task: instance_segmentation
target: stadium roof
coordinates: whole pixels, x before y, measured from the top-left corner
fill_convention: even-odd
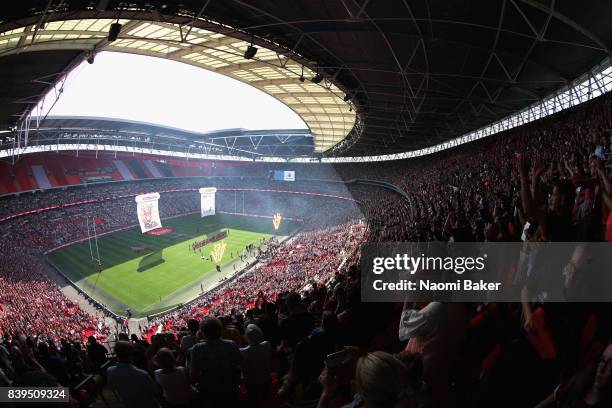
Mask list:
[[[252,84],[284,101],[303,117],[314,134],[317,151],[324,151],[351,132],[346,140],[326,152],[330,155],[373,155],[416,150],[448,141],[494,122],[538,102],[578,78],[609,56],[612,48],[612,32],[609,28],[612,2],[594,1],[583,2],[528,0],[471,1],[465,0],[443,1],[421,0],[385,1],[357,0],[308,1],[183,0],[179,6],[169,2],[48,0],[19,2],[0,26],[0,73],[9,80],[0,85],[0,126],[6,126],[24,109],[24,102],[34,102],[48,84],[31,82],[42,77],[54,78],[89,52],[108,49],[170,57],[220,72]],[[111,21],[118,18],[124,24],[118,40],[109,44],[105,39]],[[299,80],[303,65],[306,79],[319,72],[326,79],[319,85]],[[242,55],[251,41],[260,48],[254,60],[245,60]],[[350,102],[342,101],[346,92]]]
[[[260,46],[254,58],[245,60],[244,53],[251,42],[222,34],[216,31],[225,31],[225,27],[203,23],[204,28],[194,27],[185,28],[181,24],[169,22],[140,20],[103,18],[84,18],[45,22],[44,28],[37,28],[36,24],[25,25],[0,33],[0,56],[4,57],[40,51],[60,56],[69,54],[68,59],[74,56],[74,50],[82,50],[79,62],[93,54],[104,51],[127,52],[170,59],[193,65],[231,77],[255,87],[271,95],[293,109],[306,123],[313,135],[315,151],[322,152],[337,144],[353,129],[356,115],[340,89],[327,80],[316,83],[310,81],[317,73],[292,59],[290,53],[280,49],[272,50]],[[110,27],[116,20],[123,26],[118,40],[112,42],[106,41]],[[18,70],[12,83],[20,83],[20,79],[33,80],[28,72],[25,77]],[[35,61],[35,65],[44,67],[44,62]]]
[[[64,150],[74,150],[66,147],[79,143],[86,146],[105,145],[90,150],[109,150],[130,147],[137,147],[137,151],[152,149],[164,151],[167,156],[172,152],[191,153],[201,155],[209,155],[257,159],[261,157],[297,157],[311,155],[314,147],[313,136],[307,129],[258,130],[230,129],[201,133],[141,122],[95,117],[70,117],[54,116],[42,121],[36,135],[36,144],[41,145],[62,145]]]

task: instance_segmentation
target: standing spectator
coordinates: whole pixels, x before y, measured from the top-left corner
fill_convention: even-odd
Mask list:
[[[270,343],[264,340],[263,333],[257,325],[253,324],[249,324],[245,331],[245,337],[247,338],[248,346],[240,349],[243,359],[243,370],[244,380],[248,393],[250,404],[254,405],[262,399],[269,392],[271,377],[271,365],[272,349]]]
[[[283,344],[287,350],[292,350],[299,341],[310,334],[314,327],[314,317],[308,312],[304,306],[300,295],[295,292],[291,292],[287,297],[287,301],[286,301],[289,314],[287,318],[281,321],[280,327]]]
[[[197,332],[199,328],[199,324],[197,320],[193,319],[189,319],[187,322],[187,326],[189,334],[184,336],[181,340],[180,345],[181,350],[186,356],[190,350],[197,342]]]
[[[223,325],[217,318],[207,317],[200,324],[200,331],[205,340],[193,346],[190,355],[190,376],[196,382],[202,399],[208,402],[213,406],[224,407],[230,407],[236,405],[240,380],[240,367],[242,360],[239,348],[233,341],[222,339]]]
[[[107,360],[106,356],[107,352],[106,348],[97,342],[96,338],[93,336],[89,336],[88,339],[87,354],[94,370],[97,372],[100,368]]]
[[[173,352],[169,349],[164,347],[157,351],[154,360],[159,368],[154,373],[156,382],[161,386],[166,404],[168,408],[190,407],[194,401],[197,395],[195,388],[190,384],[187,370],[183,367],[176,367],[176,360]]]
[[[110,367],[107,371],[108,382],[117,392],[123,401],[126,407],[159,407],[159,391],[156,385],[146,371],[136,368],[132,363],[133,356],[134,352],[132,344],[126,341],[118,341],[114,349],[118,363],[114,367]]]

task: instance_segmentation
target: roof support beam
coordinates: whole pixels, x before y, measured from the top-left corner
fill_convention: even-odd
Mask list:
[[[584,35],[590,39],[596,44],[604,49],[608,55],[608,56],[612,55],[608,47],[599,37],[594,34],[589,30],[553,8],[533,0],[518,0],[533,7],[545,13],[550,15]],[[553,7],[555,2],[553,0]]]

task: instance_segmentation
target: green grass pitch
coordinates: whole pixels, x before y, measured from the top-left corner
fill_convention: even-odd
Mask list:
[[[234,269],[232,263],[239,265],[239,256],[248,244],[258,245],[262,238],[274,235],[289,235],[298,228],[298,224],[291,221],[283,221],[279,230],[275,233],[271,219],[220,214],[200,219],[199,213],[163,221],[164,227],[173,227],[173,233],[155,237],[142,234],[138,227],[97,238],[103,270],[98,274],[98,268],[91,260],[89,245],[87,241],[52,252],[48,259],[58,269],[83,290],[118,314],[125,314],[126,308],[130,308],[136,317],[148,315],[167,309],[191,299],[201,292],[201,286],[205,289],[216,283],[222,275],[215,271],[215,265],[208,257],[216,244],[210,244],[202,248],[202,253],[207,259],[203,261],[199,252],[190,250],[191,244],[223,230],[229,230],[229,236],[224,240],[226,247],[219,265]]]

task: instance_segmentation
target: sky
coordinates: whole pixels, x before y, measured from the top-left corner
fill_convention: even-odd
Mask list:
[[[206,132],[224,129],[242,128],[251,130],[274,129],[307,129],[306,125],[298,115],[280,101],[257,89],[241,82],[211,71],[174,61],[140,55],[110,52],[103,52],[96,55],[94,64],[89,64],[85,61],[70,74],[61,96],[47,116],[90,116],[123,119],[150,123],[198,132]],[[47,99],[43,113],[52,104]]]

